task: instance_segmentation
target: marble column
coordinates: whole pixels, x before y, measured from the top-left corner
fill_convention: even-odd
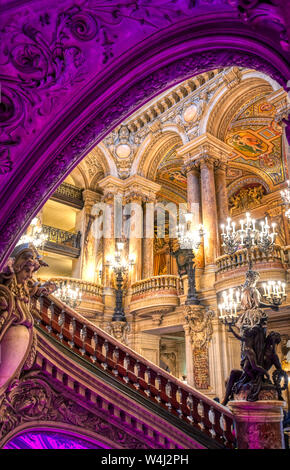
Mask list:
[[[226,182],[226,164],[222,162],[217,162],[216,166],[215,175],[216,197],[217,202],[217,206],[218,220],[219,224],[225,223],[227,218],[229,214],[228,203],[228,198]]]
[[[193,163],[187,166],[187,173],[186,171],[187,179],[187,195],[188,211],[192,213],[193,217],[192,221],[194,226],[199,225],[201,220],[201,199],[200,178],[200,174],[198,166]]]
[[[96,253],[98,241],[95,237],[93,224],[95,218],[92,212],[93,206],[100,201],[101,194],[88,189],[83,190],[83,197],[84,205],[82,210],[77,214],[76,221],[75,230],[81,232],[81,253],[79,259],[73,260],[72,277],[78,278],[92,282],[97,282],[96,263]]]
[[[229,215],[228,204],[228,199],[226,183],[226,164],[220,161],[216,162],[215,177],[216,198],[217,208],[218,225],[219,233],[219,243],[217,247],[217,255],[220,256],[221,254],[221,246],[220,227],[222,223],[226,224],[226,220]]]
[[[109,265],[108,261],[114,257],[115,253],[115,248],[114,225],[114,196],[110,195],[106,195],[102,198],[102,202],[108,205],[106,209],[107,213],[105,217],[110,214],[110,221],[106,220],[103,221],[103,228],[104,232],[103,241],[103,269],[102,280],[104,288],[112,288],[111,282],[112,276],[111,269]]]
[[[142,278],[144,279],[152,277],[154,274],[154,205],[155,199],[147,199],[143,205],[143,242],[142,246],[143,250],[142,273]]]
[[[130,229],[129,250],[129,256],[134,258],[134,265],[130,273],[129,280],[131,284],[139,280],[152,276],[154,268],[153,258],[154,234],[154,203],[156,198],[156,194],[160,191],[161,186],[152,181],[138,175],[134,175],[124,181],[124,194],[126,203],[132,203],[132,208],[126,209],[127,215],[130,214]],[[148,217],[148,227],[145,219]],[[148,202],[148,207],[145,206]]]
[[[142,196],[137,194],[132,195],[134,196],[127,196],[126,203],[131,205],[130,223],[129,244],[129,259],[133,260],[134,264],[131,268],[129,274],[129,280],[130,284],[142,279],[142,265],[143,255],[142,251],[143,239],[143,219]]]
[[[254,402],[241,400],[228,402],[228,406],[231,410],[234,416],[238,449],[284,449],[285,447],[282,425],[283,415],[283,406],[286,403],[276,400],[261,400]]]
[[[214,167],[214,159],[209,156],[205,156],[199,159],[201,179],[201,188],[202,210],[202,222],[206,232],[204,244],[204,249],[205,265],[207,266],[214,265],[217,254],[218,238],[217,209],[215,188]]]

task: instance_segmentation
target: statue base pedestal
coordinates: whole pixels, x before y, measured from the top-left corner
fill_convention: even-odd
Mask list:
[[[285,402],[277,400],[261,400],[253,402],[238,399],[229,402],[228,405],[234,415],[236,426],[236,432],[238,449],[285,449],[282,425],[283,417],[283,409],[285,406]]]

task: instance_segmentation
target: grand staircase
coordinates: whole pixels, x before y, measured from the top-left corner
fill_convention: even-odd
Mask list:
[[[12,391],[10,416],[5,429],[1,429],[0,446],[10,448],[9,443],[13,437],[43,429],[49,429],[78,439],[88,443],[87,448],[132,449],[200,449],[235,448],[234,424],[231,412],[226,408],[185,384],[118,341],[54,297],[50,296],[42,296],[35,301],[35,327],[37,339],[37,349],[36,360],[32,368],[22,374],[19,382]]]

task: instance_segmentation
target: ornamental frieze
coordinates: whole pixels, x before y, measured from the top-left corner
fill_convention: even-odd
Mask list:
[[[0,443],[8,433],[17,428],[22,424],[37,421],[42,423],[53,422],[56,424],[66,424],[78,427],[80,432],[83,429],[100,435],[108,439],[119,447],[127,449],[144,449],[150,447],[143,442],[125,431],[96,413],[89,411],[83,406],[70,398],[63,392],[58,391],[55,387],[51,385],[48,379],[41,371],[35,370],[23,375],[19,381],[14,381],[6,392],[0,399]]]

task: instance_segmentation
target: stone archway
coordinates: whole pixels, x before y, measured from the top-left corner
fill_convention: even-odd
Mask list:
[[[23,143],[23,139],[13,144],[16,149],[15,158],[8,156],[3,142],[0,163],[4,167],[0,192],[0,204],[2,208],[0,219],[0,264],[3,264],[20,235],[55,189],[90,150],[127,117],[155,96],[185,79],[216,68],[235,65],[263,71],[286,88],[290,67],[287,58],[289,54],[281,49],[279,39],[275,32],[270,40],[268,31],[263,34],[263,29],[251,30],[228,6],[217,11],[200,12],[192,5],[192,14],[180,20],[169,11],[168,17],[172,16],[169,26],[165,28],[163,23],[155,29],[154,34],[145,34],[145,41],[131,39],[127,51],[107,66],[103,63],[101,70],[96,71],[96,77],[79,90],[71,105],[64,108],[61,118],[52,116],[45,130],[41,129],[41,117],[30,116],[35,120],[35,134]],[[71,32],[85,50],[94,31],[93,13],[78,7],[78,11],[66,10]],[[8,111],[12,112],[17,106],[15,97],[15,103],[5,107],[4,117]],[[28,36],[33,37],[37,33],[30,27]],[[24,59],[18,50],[18,55],[14,60]],[[83,29],[71,29],[79,24]],[[13,169],[7,170],[7,164],[12,165]],[[55,50],[54,62],[58,56]],[[80,37],[85,32],[87,38]],[[27,63],[22,62],[22,66],[26,67]],[[68,62],[65,69],[68,74]],[[71,53],[78,53],[75,48]],[[31,86],[36,86],[32,79]],[[61,91],[57,98],[61,99]],[[45,17],[40,20],[45,23]]]

